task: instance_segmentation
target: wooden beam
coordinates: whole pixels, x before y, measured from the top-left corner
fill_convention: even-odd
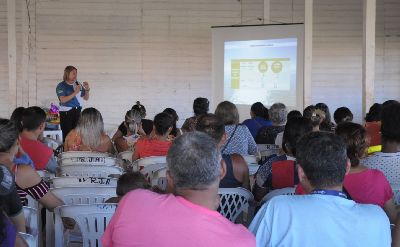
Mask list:
[[[28,7],[27,1],[22,1],[22,7],[21,11],[22,21],[22,62],[21,67],[22,79],[18,86],[18,87],[22,87],[21,94],[17,95],[17,99],[18,105],[21,105],[25,107],[29,106],[29,80],[28,73],[29,75],[30,45],[30,29]]]
[[[312,46],[313,40],[313,0],[305,0],[305,6],[304,39],[304,67],[304,107],[312,104],[312,97],[311,99],[312,91],[312,50],[313,44]]]
[[[263,23],[266,24],[270,24],[270,19],[271,21],[270,14],[270,4],[271,0],[264,0],[264,10]]]
[[[7,12],[8,34],[8,58],[9,92],[9,114],[16,108],[16,98],[17,94],[16,89],[17,74],[16,67],[16,5],[15,0],[7,0]]]
[[[375,69],[375,43],[376,9],[376,0],[363,0],[363,44],[362,77],[362,109],[363,117],[368,112],[370,107],[374,102],[374,91]]]

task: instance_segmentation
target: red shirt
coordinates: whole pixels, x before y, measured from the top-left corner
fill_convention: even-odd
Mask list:
[[[44,170],[49,161],[52,156],[53,152],[51,148],[50,148],[44,144],[37,140],[31,140],[27,138],[21,136],[21,139],[20,144],[25,152],[27,153],[33,162],[35,166],[36,170]]]
[[[140,138],[137,142],[135,146],[135,151],[138,155],[139,157],[137,158],[141,158],[153,156],[166,156],[169,149],[173,142],[169,141],[162,141],[155,139],[144,138]]]
[[[350,195],[353,200],[358,203],[367,204],[373,204],[378,205],[383,208],[384,204],[393,197],[393,192],[391,187],[389,183],[384,175],[381,171],[373,169],[368,169],[363,171],[355,173],[351,173],[345,176],[344,187]],[[300,183],[296,189],[296,194],[306,194]]]

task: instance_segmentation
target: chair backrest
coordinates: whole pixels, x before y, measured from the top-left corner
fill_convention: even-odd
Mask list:
[[[51,189],[52,193],[62,200],[67,205],[83,204],[87,204],[104,203],[108,199],[116,196],[116,187],[65,187],[61,188],[57,188]]]
[[[100,240],[115,211],[117,207],[117,204],[95,204],[91,205],[81,205],[63,206],[56,208],[55,213],[63,217],[73,218],[81,231],[83,242],[83,247],[98,247],[102,246]],[[63,239],[59,242],[63,243]],[[58,231],[60,230],[57,226]]]
[[[35,237],[30,234],[19,232],[18,234],[26,241],[29,247],[37,247],[38,245],[37,241],[37,237]]]
[[[121,160],[111,157],[98,157],[94,156],[92,157],[89,156],[85,157],[71,157],[59,159],[60,160],[58,162],[60,166],[71,165],[95,165],[112,166],[116,166],[120,164]]]
[[[153,186],[158,185],[158,179],[164,177],[166,177],[166,164],[162,163],[158,163],[154,164],[151,164],[146,166],[142,169],[140,171],[146,178],[151,184]]]
[[[252,155],[246,155],[242,156],[246,162],[249,168],[249,175],[254,175],[257,171],[259,167],[256,156]]]
[[[54,188],[69,187],[87,187],[85,186],[92,187],[100,187],[102,186],[107,187],[116,187],[117,185],[117,180],[119,180],[115,178],[99,177],[56,177],[51,180],[52,183]]]
[[[60,170],[61,176],[85,177],[109,177],[109,175],[120,175],[123,173],[123,169],[119,167],[114,166],[86,165],[67,165],[65,166],[60,166]]]
[[[286,187],[288,188],[277,189],[273,190],[266,195],[264,197],[261,202],[262,203],[266,202],[267,201],[276,196],[281,195],[294,195],[295,193],[295,188],[293,187]]]
[[[37,210],[31,207],[28,207],[24,206],[23,209],[26,225],[29,234],[30,234],[34,236],[38,236],[39,230],[38,219],[38,215]]]
[[[148,157],[137,160],[133,162],[134,165],[138,165],[136,166],[140,169],[148,165],[155,164],[166,164],[166,156],[150,156],[152,157]]]
[[[109,153],[103,153],[87,151],[70,151],[61,153],[60,154],[58,157],[59,159],[68,158],[79,158],[84,157],[82,158],[89,157],[112,157],[113,155]]]
[[[118,156],[121,160],[122,159],[127,160],[131,162],[132,162],[133,151],[126,151],[119,153]]]
[[[252,205],[254,201],[253,196],[251,192],[243,188],[220,188],[218,192],[220,196],[220,201],[218,211],[225,217],[231,221],[235,222],[239,215],[246,209],[250,211],[249,209]]]
[[[258,149],[262,157],[267,157],[275,154],[279,154],[280,150],[280,147],[278,145],[272,144],[257,144]]]

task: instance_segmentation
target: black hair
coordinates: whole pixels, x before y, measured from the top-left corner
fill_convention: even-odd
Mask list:
[[[394,100],[388,100],[384,102],[383,101],[382,106],[383,108],[387,106],[392,104],[393,103],[400,103],[398,101]]]
[[[339,107],[341,108],[337,108],[334,113],[334,122],[335,120],[336,124],[339,124],[343,122],[352,122],[353,120],[353,115],[349,108],[345,107]]]
[[[322,189],[328,187],[337,186],[343,183],[346,171],[347,161],[346,146],[342,138],[330,132],[319,131],[317,132],[312,132],[305,135],[301,138],[297,144],[297,152],[296,161],[302,168],[311,185],[316,189]]]
[[[287,120],[292,119],[290,118],[302,117],[302,115],[300,111],[296,110],[294,110],[290,111],[287,115]]]
[[[303,116],[311,120],[313,127],[319,126],[322,118],[318,112],[315,106],[313,105],[309,105],[311,106],[307,106],[303,111]]]
[[[25,109],[24,107],[17,107],[13,112],[11,115],[10,119],[15,125],[18,128],[19,132],[22,132],[22,116]]]
[[[198,131],[203,132],[207,134],[215,140],[217,144],[220,142],[225,132],[225,129],[223,121],[221,118],[214,114],[206,114],[201,116],[200,116],[197,121],[195,129]]]
[[[178,133],[177,129],[176,124],[179,118],[176,111],[174,109],[170,108],[165,108],[163,112],[169,114],[173,119],[174,125],[173,123],[173,128],[170,134],[176,137]]]
[[[392,102],[392,103],[383,107],[381,117],[381,135],[384,140],[393,141],[399,143],[400,143],[400,127],[399,129],[400,123],[400,103],[398,102]]]
[[[45,111],[41,108],[36,106],[32,106],[25,109],[22,115],[22,129],[27,129],[25,130],[32,131],[37,130],[40,126],[42,124],[46,121],[46,115]]]
[[[173,119],[168,113],[164,113],[164,112],[156,115],[153,122],[155,127],[156,133],[160,135],[165,135],[168,131],[169,128],[173,127],[173,123],[174,123]]]
[[[7,119],[0,119],[0,152],[6,152],[10,150],[15,143],[18,138],[19,134],[18,130],[14,123]]]
[[[296,155],[296,146],[297,142],[301,137],[310,132],[313,130],[313,127],[310,119],[303,117],[293,117],[287,121],[283,135],[282,142],[282,147],[285,152],[288,153],[288,148],[295,157]]]
[[[195,116],[197,116],[208,113],[209,109],[209,100],[207,98],[203,98],[199,97],[200,98],[196,98],[193,103],[193,109]]]
[[[251,110],[254,115],[254,116],[258,117],[265,118],[265,113],[266,109],[268,111],[265,107],[261,102],[257,102],[255,103],[251,106]]]
[[[135,105],[133,106],[132,106],[131,110],[134,110],[139,111],[142,118],[145,118],[146,114],[146,108],[139,102],[141,101],[137,101]]]
[[[370,108],[368,113],[367,113],[365,118],[366,122],[370,122],[379,121],[381,120],[381,117],[382,105],[378,103],[374,103]]]
[[[127,172],[119,177],[117,182],[116,193],[117,196],[121,197],[128,193],[129,192],[136,189],[150,189],[151,187],[150,185],[142,173],[138,172]]]
[[[325,114],[325,117],[323,121],[321,122],[320,126],[321,130],[330,131],[332,131],[332,129],[334,126],[331,121],[331,116],[329,108],[325,103],[318,103],[315,105],[316,109],[322,110]]]
[[[368,146],[367,132],[365,128],[359,124],[350,122],[341,122],[336,128],[335,132],[338,136],[342,137],[346,145],[347,151],[347,155],[351,162],[351,166],[355,167],[359,165],[360,159],[364,157],[366,153]]]

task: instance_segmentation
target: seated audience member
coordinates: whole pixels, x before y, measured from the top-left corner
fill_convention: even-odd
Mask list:
[[[334,113],[334,120],[336,124],[339,124],[343,122],[352,122],[353,120],[353,115],[349,108],[345,107],[341,107],[337,109],[336,109]]]
[[[13,112],[11,115],[10,120],[11,121],[13,122],[18,129],[19,132],[22,132],[22,120],[23,112],[24,112],[26,108],[22,107],[17,107]]]
[[[291,110],[287,115],[287,120],[288,122],[291,118],[302,117],[302,116],[301,112],[296,110]],[[284,131],[283,131],[279,133],[278,133],[275,139],[275,145],[279,146],[279,148],[282,148],[283,134]]]
[[[294,195],[277,196],[266,202],[254,218],[249,228],[256,236],[257,246],[347,246],[390,246],[391,240],[390,223],[384,211],[377,205],[359,204],[348,198],[342,190],[345,175],[350,169],[350,164],[347,160],[346,147],[342,139],[333,133],[321,132],[311,132],[302,137],[298,143],[296,155],[297,159],[299,180],[309,195],[298,196]]]
[[[302,117],[296,117],[288,120],[287,124],[286,124],[283,136],[283,143],[282,148],[285,154],[279,156],[275,156],[268,159],[260,166],[256,174],[256,178],[253,191],[257,201],[261,201],[264,196],[272,189],[279,189],[287,187],[293,187],[298,183],[298,179],[296,167],[296,145],[298,140],[304,135],[312,131],[312,124],[309,119]]]
[[[336,134],[343,138],[347,147],[347,155],[351,163],[351,167],[350,171],[346,176],[344,182],[344,187],[354,201],[358,203],[371,204],[377,205],[383,208],[392,223],[394,223],[396,216],[396,207],[393,200],[393,194],[392,189],[384,174],[380,171],[375,169],[370,169],[360,164],[360,159],[365,157],[368,144],[366,130],[360,125],[355,123],[347,122],[338,125],[336,129]]]
[[[258,132],[262,127],[267,126],[271,126],[272,122],[268,120],[269,119],[264,117],[269,116],[268,111],[268,109],[260,102],[256,102],[251,106],[251,110],[250,113],[251,119],[247,119],[242,123],[247,126],[250,132],[254,139],[255,139]]]
[[[271,107],[269,111],[270,121],[271,119],[272,125],[270,126],[264,127],[260,129],[256,137],[256,143],[259,144],[275,144],[275,140],[278,133],[284,131],[285,126],[287,119],[287,110],[285,105],[281,103],[276,103],[271,106]]]
[[[224,164],[226,169],[226,173],[220,182],[220,188],[231,188],[242,187],[250,190],[249,174],[249,170],[248,166],[246,162],[242,156],[238,154],[227,155],[223,154],[222,156]],[[217,116],[213,114],[206,114],[199,117],[196,126],[196,130],[207,134],[213,138],[216,142],[218,147],[221,148],[224,144],[227,139],[224,126],[222,119]]]
[[[46,114],[42,108],[34,106],[25,109],[22,116],[22,131],[20,135],[20,145],[33,162],[34,166],[36,170],[47,170],[53,173],[57,172],[56,171],[57,165],[57,161],[53,154],[53,150],[41,142],[40,143],[39,139],[45,128]]]
[[[153,156],[166,156],[169,149],[172,144],[168,137],[173,127],[173,119],[169,114],[165,113],[160,113],[155,116],[154,121],[154,128],[155,132],[153,136],[147,137],[142,137],[137,141],[135,146],[135,150],[133,154],[132,160],[136,160],[142,158]]]
[[[382,147],[381,146],[381,136],[380,132],[381,126],[381,117],[382,105],[378,103],[374,103],[370,108],[369,111],[366,115],[365,120],[366,121],[365,125],[368,135],[370,139],[370,146],[369,153],[372,153],[381,151]]]
[[[249,155],[253,155],[257,154],[257,146],[249,130],[246,125],[239,124],[239,114],[237,109],[235,105],[229,101],[225,101],[218,104],[215,113],[218,117],[222,119],[225,126],[225,131],[227,134],[227,139],[225,143],[222,148],[222,154],[232,154]]]
[[[63,202],[50,191],[48,186],[31,166],[20,164],[17,166],[13,163],[13,159],[19,148],[18,130],[14,124],[10,120],[4,119],[0,119],[0,163],[3,164],[13,172],[19,196],[23,205],[27,205],[27,195],[29,195],[35,199],[47,209],[52,210],[57,207],[63,205]]]
[[[25,109],[24,107],[17,107],[13,112],[10,118],[10,121],[14,123],[14,124],[18,129],[19,133],[23,132],[22,131],[22,116]],[[13,162],[18,165],[19,164],[27,164],[35,168],[35,166],[33,163],[32,159],[26,153],[22,148],[20,145],[20,149],[15,157]]]
[[[320,125],[320,130],[325,131],[333,131],[335,126],[331,121],[331,116],[329,108],[325,103],[318,103],[315,105],[316,109],[318,109],[324,112],[325,116],[322,120],[321,124]]]
[[[0,246],[5,247],[21,247],[19,246],[29,247],[26,243],[19,234],[18,235],[19,230],[12,222],[3,211],[4,209],[9,207],[11,202],[6,198],[15,191],[15,186],[13,177],[10,171],[4,166],[0,164],[0,208],[3,210],[0,210]],[[24,224],[22,232],[25,232],[25,226]],[[22,220],[24,216],[22,212]],[[23,207],[20,207],[21,212]]]
[[[144,175],[139,172],[128,172],[119,177],[117,182],[116,193],[117,197],[113,197],[107,200],[106,203],[119,203],[123,196],[129,192],[133,190],[140,189],[150,189],[151,187],[147,180],[145,179]]]
[[[400,178],[400,127],[400,103],[395,102],[383,107],[381,117],[381,128],[382,150],[381,152],[377,152],[361,160],[361,164],[372,169],[376,169],[382,171],[388,180],[391,185],[395,185],[399,184]]]
[[[150,135],[153,130],[153,121],[148,119],[145,119],[146,115],[146,110],[144,106],[138,101],[136,103],[131,109],[134,112],[138,112],[140,113],[141,121],[141,132],[143,131],[146,135]],[[125,136],[128,136],[128,130],[124,120],[119,126],[117,131],[112,138],[113,142],[114,141],[118,138]]]
[[[141,115],[140,111],[134,110],[135,109],[127,111],[127,112],[125,116],[124,126],[126,127],[126,135],[121,136],[116,133],[113,138],[116,148],[118,152],[122,152],[135,149],[134,148],[134,146],[140,136],[144,136],[146,135],[142,128],[142,122]]]
[[[102,238],[103,247],[118,246],[155,246],[159,247],[170,246],[196,246],[200,247],[217,246],[254,247],[255,243],[254,236],[242,225],[236,225],[232,223],[216,211],[219,205],[218,191],[220,179],[224,176],[220,161],[221,154],[214,140],[206,134],[197,132],[191,132],[176,138],[168,153],[167,160],[167,180],[168,190],[172,193],[161,195],[148,190],[137,189],[126,194],[120,202]]]
[[[316,109],[316,107],[312,105],[310,105],[304,109],[303,114],[304,117],[310,119],[312,123],[313,127],[313,131],[319,131],[320,129],[320,125],[322,121],[325,117],[325,113],[322,110]]]
[[[8,217],[16,228],[17,232],[26,232],[25,222],[25,218],[22,205],[17,190],[15,186],[15,182],[12,174],[10,170],[4,165],[0,164],[0,201],[1,207],[0,214],[4,213],[4,215]]]
[[[174,109],[170,108],[166,108],[163,112],[169,114],[173,119],[174,125],[173,123],[173,128],[170,134],[170,139],[172,139],[172,140],[182,134],[182,133],[181,129],[177,128],[177,126],[176,125],[179,120],[179,118],[176,111]]]
[[[209,110],[209,101],[207,98],[203,98],[199,97],[194,100],[193,105],[194,116],[189,118],[185,120],[184,124],[182,126],[182,130],[183,132],[187,132],[194,131],[196,126],[197,120],[197,119],[200,115],[207,114]]]
[[[90,151],[106,153],[114,153],[114,148],[110,138],[104,131],[104,126],[103,119],[101,113],[97,109],[93,108],[88,108],[83,110],[80,117],[77,125],[75,129],[71,130],[68,134],[65,140],[64,147],[64,151]]]

